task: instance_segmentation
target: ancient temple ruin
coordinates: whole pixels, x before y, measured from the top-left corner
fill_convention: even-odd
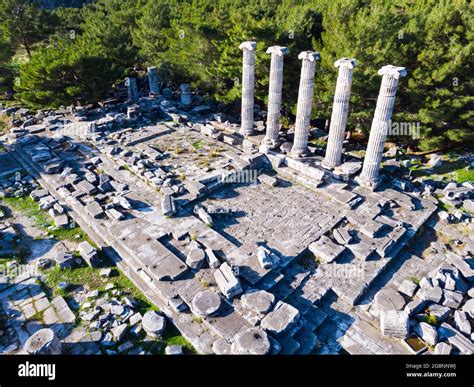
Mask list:
[[[405,68],[388,65],[380,69],[378,73],[383,76],[373,120],[366,154],[363,165],[362,173],[354,180],[360,184],[372,189],[377,188],[381,160],[391,118],[399,79],[407,74]],[[335,67],[339,68],[328,139],[325,156],[320,165],[323,169],[332,170],[341,165],[344,138],[349,109],[349,102],[354,70],[356,63],[355,59],[349,58],[341,58],[334,63]],[[298,158],[307,155],[310,124],[313,100],[316,63],[321,58],[318,52],[303,51],[297,57],[302,61],[294,137],[293,143],[289,155]],[[283,58],[288,52],[287,47],[273,46],[266,51],[271,54],[269,94],[266,130],[266,134],[262,142],[261,151],[274,150],[279,146],[279,139],[283,76]],[[244,42],[238,47],[244,50],[242,80],[242,109],[240,134],[248,136],[254,133],[253,109],[254,105],[255,42]],[[342,172],[342,176],[353,175],[360,169],[356,164],[347,164],[348,173]],[[334,174],[337,178],[339,170]]]
[[[0,303],[8,315],[22,316],[11,329],[18,335],[18,347],[31,352],[31,343],[39,342],[37,334],[29,343],[28,318],[45,308],[43,324],[63,324],[56,337],[43,330],[40,343],[53,343],[54,352],[71,353],[70,340],[75,340],[73,353],[111,353],[111,342],[119,353],[143,353],[130,336],[143,331],[151,340],[173,323],[199,354],[413,353],[404,341],[412,322],[419,325],[414,332],[442,354],[457,348],[463,353],[472,353],[473,347],[466,335],[471,333],[466,315],[472,311],[472,291],[469,302],[466,295],[474,277],[473,271],[462,253],[443,253],[439,243],[421,259],[406,247],[427,223],[441,232],[449,228],[432,220],[438,204],[429,193],[404,191],[393,184],[380,184],[379,172],[388,121],[392,114],[399,79],[407,73],[403,67],[385,66],[379,71],[382,81],[364,161],[343,151],[351,88],[358,77],[354,58],[341,58],[334,63],[338,73],[326,154],[318,153],[309,141],[311,113],[319,52],[300,52],[301,70],[295,131],[280,132],[284,61],[288,61],[288,48],[274,45],[266,50],[270,57],[269,104],[266,115],[254,106],[256,42],[241,43],[243,59],[241,120],[204,102],[188,83],[174,89],[161,88],[156,67],[150,67],[144,79],[127,79],[127,99],[104,101],[100,107],[73,107],[35,115],[20,111],[18,123],[8,134],[7,153],[0,153],[0,170],[25,171],[20,180],[0,181],[2,191],[15,196],[20,187],[52,215],[55,226],[79,225],[92,241],[78,243],[79,258],[93,269],[105,253],[160,311],[140,314],[128,299],[110,305],[110,297],[91,291],[78,310],[72,310],[60,295],[50,302],[38,289],[34,277],[0,290],[9,301]],[[427,305],[440,318],[455,309],[456,328],[449,321],[441,323],[438,338],[428,326],[416,323],[414,316],[425,313]],[[468,201],[468,188],[453,185],[445,193],[460,205]],[[60,271],[73,264],[76,254],[62,251],[53,257]],[[181,353],[183,348],[167,348],[165,353]],[[94,328],[77,336],[77,329]],[[17,295],[26,300],[20,304],[15,302]],[[3,228],[5,236],[13,231],[8,227]],[[417,276],[424,279],[414,282],[409,279]],[[148,81],[149,88],[137,88]],[[74,326],[77,317],[83,324]]]

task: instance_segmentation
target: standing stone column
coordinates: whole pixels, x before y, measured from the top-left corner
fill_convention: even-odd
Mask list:
[[[334,168],[340,164],[345,131],[349,107],[350,94],[351,90],[353,70],[355,66],[355,59],[347,58],[338,59],[334,64],[335,67],[339,67],[339,71],[337,81],[332,113],[328,140],[325,157],[322,163],[323,167],[330,169]]]
[[[247,41],[239,45],[239,48],[243,50],[243,60],[242,83],[242,93],[241,116],[241,126],[240,133],[243,135],[252,135],[254,131],[254,92],[255,54],[256,42]]]
[[[388,126],[392,115],[398,84],[400,77],[406,76],[406,69],[403,67],[399,67],[391,65],[386,65],[379,70],[378,74],[383,76],[373,120],[372,122],[368,144],[361,175],[357,179],[358,182],[369,187],[376,188],[378,184],[379,171],[383,153],[384,145],[388,132]]]
[[[180,87],[181,94],[180,95],[180,99],[182,104],[186,106],[191,105],[192,101],[192,96],[190,86],[189,84],[181,84]]]
[[[158,95],[160,91],[159,88],[159,81],[157,67],[153,66],[153,67],[147,67],[149,85],[150,93],[156,95]]]
[[[284,55],[288,53],[288,48],[279,46],[272,46],[267,49],[266,53],[271,54],[270,76],[267,120],[266,135],[263,141],[263,143],[271,148],[275,148],[280,144],[278,144],[280,124],[281,106],[282,95]]]
[[[128,95],[128,99],[131,101],[137,101],[139,98],[138,88],[137,85],[136,78],[131,77],[127,77],[126,79],[125,77],[125,86],[127,87]]]
[[[299,89],[298,98],[294,140],[292,148],[290,152],[292,156],[299,157],[303,155],[307,152],[310,118],[311,114],[314,89],[315,66],[316,61],[320,59],[320,54],[317,52],[307,51],[303,51],[297,57],[302,60],[302,64]]]

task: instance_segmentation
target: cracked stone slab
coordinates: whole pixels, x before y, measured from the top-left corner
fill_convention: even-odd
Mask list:
[[[241,296],[241,303],[243,307],[254,311],[257,313],[261,313],[263,314],[269,312],[273,305],[275,301],[275,297],[273,294],[263,290],[259,290],[251,289]]]
[[[234,354],[255,355],[264,355],[270,352],[271,344],[266,332],[259,328],[250,328],[241,332],[237,335],[233,344],[232,345],[232,351]]]
[[[390,288],[385,288],[378,292],[375,297],[374,300],[376,304],[381,310],[385,311],[394,310],[399,311],[403,310],[405,304],[405,300],[401,294],[394,290]]]
[[[328,263],[332,262],[338,258],[342,254],[346,247],[333,243],[329,238],[325,236],[321,236],[317,241],[310,244],[309,249],[314,255],[321,258],[324,262]]]
[[[194,312],[203,317],[211,316],[217,314],[221,304],[221,299],[217,293],[213,291],[209,290],[205,290],[196,294],[193,299],[192,304],[192,308]]]
[[[263,318],[261,322],[261,327],[266,330],[276,335],[280,335],[284,333],[293,327],[297,322],[300,316],[300,314],[298,310],[289,304],[279,300],[274,309]]]

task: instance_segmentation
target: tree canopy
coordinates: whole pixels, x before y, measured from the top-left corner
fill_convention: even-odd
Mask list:
[[[416,143],[423,149],[432,149],[444,145],[473,141],[474,58],[473,9],[468,0],[402,0],[395,2],[380,0],[214,0],[97,0],[78,9],[60,8],[53,10],[40,10],[34,1],[22,0],[0,0],[0,85],[11,85],[14,77],[19,76],[19,82],[15,82],[15,99],[30,106],[39,107],[64,105],[75,101],[92,102],[105,96],[112,85],[137,68],[156,65],[163,80],[179,83],[185,82],[219,102],[229,103],[240,99],[242,54],[238,47],[245,40],[257,40],[256,65],[256,99],[263,107],[267,99],[270,56],[264,52],[271,45],[287,46],[290,52],[285,59],[283,98],[283,113],[291,122],[295,113],[301,62],[296,58],[303,49],[321,51],[321,63],[317,66],[313,118],[330,118],[337,74],[334,61],[342,57],[353,57],[358,61],[354,73],[348,127],[368,133],[381,80],[376,70],[387,64],[407,67],[408,75],[400,83],[393,120],[407,122],[420,122],[423,137]],[[26,52],[26,60],[17,61],[21,52]]]

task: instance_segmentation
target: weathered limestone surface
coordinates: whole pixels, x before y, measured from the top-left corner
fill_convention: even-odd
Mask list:
[[[25,349],[29,354],[36,355],[58,355],[62,353],[61,347],[61,343],[53,330],[48,328],[44,328],[39,330],[32,335],[28,340],[25,345]]]
[[[205,259],[205,253],[201,246],[196,242],[192,240],[186,260],[186,264],[193,269],[199,269],[202,265]]]
[[[352,353],[405,353],[398,345],[402,341],[384,338],[376,327],[377,305],[372,304],[375,288],[385,273],[393,274],[387,264],[395,258],[386,239],[397,238],[392,242],[403,245],[432,211],[422,198],[388,189],[378,193],[334,180],[319,167],[319,156],[297,160],[283,155],[266,154],[272,165],[278,165],[276,180],[268,175],[257,176],[265,184],[228,184],[222,188],[215,177],[228,167],[241,171],[267,162],[258,154],[242,158],[228,143],[218,142],[223,129],[231,130],[238,127],[221,121],[221,117],[208,117],[208,124],[183,123],[193,111],[185,112],[181,102],[164,100],[160,103],[162,97],[140,99],[140,114],[135,117],[141,119],[147,114],[147,100],[171,113],[173,122],[151,128],[147,126],[96,134],[91,142],[94,146],[84,152],[90,158],[84,179],[96,187],[99,179],[100,190],[77,184],[83,179],[83,169],[65,170],[70,178],[45,179],[63,199],[67,197],[68,213],[74,221],[82,220],[81,225],[99,247],[111,246],[121,256],[116,265],[141,286],[141,288],[200,353],[232,353],[232,344],[249,327],[261,324],[274,330],[268,333],[269,353],[310,353],[313,350],[339,353],[341,346]],[[412,315],[424,312],[423,306],[429,306],[431,312],[440,322],[445,318],[451,325],[451,306],[472,310],[470,303],[459,304],[459,294],[467,294],[456,275],[438,280],[442,287],[440,302],[450,306],[425,303],[416,297],[405,309]],[[225,296],[233,300],[222,299],[217,314],[193,320],[193,313],[185,313],[189,307],[194,313],[193,300],[199,292],[216,291],[215,282]],[[126,305],[113,305],[109,310],[114,317],[122,316],[130,320],[112,329],[117,339],[125,339],[117,348],[118,352],[127,352],[130,345],[129,334],[134,335],[142,328],[138,317],[128,316]],[[305,253],[308,247],[324,235],[330,242],[326,248],[339,250],[340,254],[334,262],[321,264],[315,269]],[[187,150],[198,142],[202,155],[218,146],[227,149],[210,161],[210,167],[200,167],[190,155],[193,152],[173,152],[174,145]],[[179,216],[170,218],[160,211],[161,197],[157,192],[174,197]],[[124,216],[94,218],[92,211],[84,211],[86,204],[96,201],[109,215],[115,207]],[[192,240],[201,246],[197,259],[190,266],[200,262],[191,271],[185,263]],[[198,219],[191,209],[200,203],[212,217],[212,229]],[[41,302],[45,320],[52,324],[63,320],[46,301]],[[311,178],[318,181],[327,180],[315,188],[295,183],[300,181],[293,176]],[[300,316],[293,319],[294,309],[279,314],[278,308],[273,309],[276,299],[294,308]],[[456,326],[464,337],[466,313],[455,313]],[[410,273],[383,288],[399,289],[400,283],[413,275],[420,278],[426,274]],[[44,197],[51,197],[43,204],[54,206],[60,200],[50,186]],[[96,311],[84,311],[84,318],[94,324],[103,318]],[[21,313],[28,317],[36,313],[30,305],[21,306]],[[51,157],[71,157],[66,151],[49,151]],[[237,133],[231,145],[241,150],[241,137]],[[405,284],[405,296],[412,298],[413,286]],[[367,295],[368,302],[360,309],[357,300]],[[269,257],[276,256],[279,262],[269,266]],[[95,167],[103,169],[103,177],[93,173]],[[237,352],[245,352],[250,345],[242,345]],[[406,223],[407,235],[398,234]],[[175,176],[187,175],[185,184]],[[202,265],[205,250],[209,265]],[[82,151],[90,146],[81,144],[78,149]],[[223,269],[218,268],[220,261],[226,262]],[[111,147],[109,139],[119,142]],[[239,298],[237,291],[247,291]],[[111,342],[110,333],[104,342]],[[166,154],[175,153],[172,160]],[[256,137],[247,141],[257,143]],[[133,173],[124,169],[127,164]]]
[[[183,353],[183,346],[181,345],[170,345],[172,346],[167,346],[165,349],[165,354],[168,355],[182,355]]]
[[[276,148],[279,144],[280,114],[282,97],[283,71],[284,55],[288,53],[288,49],[285,47],[277,46],[273,46],[268,48],[266,52],[271,55],[269,91],[267,119],[266,135],[263,141],[265,145],[269,146],[272,149]]]
[[[334,63],[335,67],[339,67],[339,71],[337,81],[330,126],[328,140],[325,157],[323,161],[323,166],[331,169],[339,165],[341,161],[342,149],[343,142],[349,107],[349,103],[352,81],[353,70],[355,66],[355,59],[343,58],[338,60]]]
[[[384,289],[377,293],[374,300],[377,305],[381,310],[386,311],[394,310],[399,311],[403,310],[405,303],[403,296],[393,289],[388,288]]]
[[[384,336],[388,336],[400,338],[405,338],[408,333],[408,315],[404,312],[400,312],[393,310],[388,310],[390,311],[385,311],[380,314],[380,327],[382,332]]]
[[[307,148],[309,132],[309,128],[314,90],[314,82],[316,61],[320,59],[320,54],[317,52],[305,51],[300,53],[298,57],[302,62],[301,74],[298,97],[296,121],[295,126],[295,133],[293,145],[291,151],[291,155],[298,157],[303,155],[307,152]]]
[[[272,307],[275,301],[275,297],[273,294],[263,290],[251,290],[243,294],[241,298],[241,302],[243,307],[254,311],[258,313],[267,313]]]
[[[232,351],[234,354],[255,355],[263,355],[269,353],[271,345],[266,332],[264,330],[257,328],[250,328],[238,334],[235,341],[232,346]]]
[[[438,334],[436,328],[431,325],[424,322],[419,322],[421,323],[416,324],[414,330],[417,335],[425,341],[428,345],[435,346],[437,342],[438,338]]]
[[[243,135],[252,135],[254,131],[254,89],[255,67],[255,53],[256,43],[251,41],[240,44],[239,48],[243,50],[242,88],[241,124],[240,133]]]
[[[161,207],[163,215],[168,216],[173,216],[176,212],[176,210],[174,202],[174,198],[170,195],[164,195],[161,201]]]
[[[147,334],[153,337],[159,337],[162,333],[166,326],[166,321],[164,317],[155,311],[149,311],[144,314],[142,321],[142,325]]]
[[[474,345],[472,341],[466,337],[456,329],[450,325],[445,322],[439,327],[439,334],[441,338],[446,338],[449,343],[459,349],[462,354],[470,355],[474,353]]]
[[[137,78],[129,77],[125,79],[125,84],[127,88],[128,94],[128,99],[131,101],[137,101],[139,97],[139,94],[136,79]]]
[[[267,314],[261,322],[261,327],[271,333],[278,335],[282,334],[293,327],[299,319],[300,315],[299,311],[295,308],[289,304],[282,301],[279,301],[275,306],[274,310]]]
[[[451,354],[452,348],[449,344],[442,342],[436,345],[433,353],[437,355],[447,355]]]
[[[93,267],[98,263],[97,260],[97,251],[89,242],[85,241],[82,241],[78,246],[78,250],[81,256],[86,262],[89,266]]]
[[[147,67],[148,75],[148,77],[150,93],[156,95],[160,93],[159,84],[158,73],[157,66]]]
[[[329,238],[325,236],[321,236],[319,240],[309,245],[309,250],[317,257],[321,258],[324,262],[328,263],[332,262],[338,258],[344,251],[346,247],[333,243]]]
[[[231,298],[238,294],[242,293],[242,287],[239,280],[233,272],[231,267],[227,263],[223,263],[214,273],[214,277],[220,290],[227,298]]]
[[[192,97],[189,84],[184,84],[180,85],[180,97],[181,103],[185,106],[187,106],[191,104],[192,102]]]
[[[397,67],[392,65],[388,65],[381,68],[377,73],[382,76],[382,81],[380,90],[370,132],[366,155],[365,155],[363,167],[359,180],[361,184],[373,187],[377,187],[381,160],[382,160],[384,146],[388,131],[389,121],[391,120],[398,84],[400,78],[406,76],[406,71],[404,67]]]
[[[221,301],[220,296],[215,292],[210,290],[206,290],[196,294],[193,299],[192,304],[194,312],[203,317],[211,316],[217,313],[220,307]]]

